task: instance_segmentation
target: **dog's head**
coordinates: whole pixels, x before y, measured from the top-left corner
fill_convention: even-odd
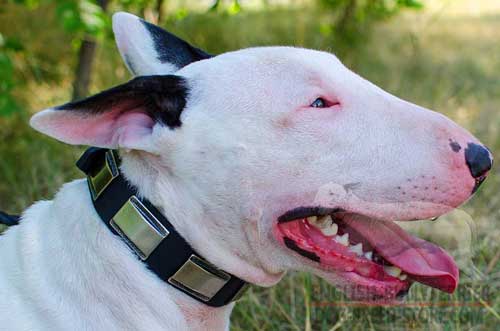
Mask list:
[[[458,283],[458,271],[451,257],[441,248],[407,234],[393,222],[437,217],[465,202],[484,179],[492,164],[491,153],[469,133],[444,116],[392,96],[349,70],[334,55],[324,52],[288,47],[252,48],[211,56],[166,32],[131,15],[121,13],[114,16],[114,27],[119,49],[128,67],[137,77],[129,82],[86,99],[43,111],[32,118],[33,127],[64,142],[122,149],[125,173],[141,192],[160,207],[197,251],[214,264],[251,282],[263,285],[273,284],[288,269],[311,271],[344,288],[354,297],[391,299],[407,290],[412,282],[417,281],[452,293]]]

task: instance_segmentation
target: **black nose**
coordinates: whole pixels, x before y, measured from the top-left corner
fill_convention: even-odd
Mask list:
[[[475,178],[479,178],[486,174],[492,167],[493,159],[488,149],[484,146],[473,143],[468,143],[467,148],[465,148],[465,157],[466,163],[470,169],[471,175]]]

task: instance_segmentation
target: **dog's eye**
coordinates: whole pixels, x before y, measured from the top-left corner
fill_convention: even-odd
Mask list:
[[[326,105],[326,101],[322,98],[317,98],[310,106],[314,108],[324,108],[328,105]]]

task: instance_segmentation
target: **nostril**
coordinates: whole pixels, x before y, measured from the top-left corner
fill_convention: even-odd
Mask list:
[[[491,169],[493,161],[491,154],[487,148],[481,145],[473,143],[468,143],[467,148],[465,148],[465,157],[466,163],[470,170],[471,174],[474,178],[478,178],[484,175]]]

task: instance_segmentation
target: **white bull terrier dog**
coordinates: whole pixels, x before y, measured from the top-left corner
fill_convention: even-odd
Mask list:
[[[492,155],[475,137],[444,116],[394,97],[349,70],[332,53],[289,47],[266,47],[245,49],[213,56],[130,14],[117,13],[112,20],[120,55],[137,78],[89,98],[40,112],[31,118],[32,127],[65,143],[96,146],[120,152],[105,151],[97,173],[90,171],[89,180],[77,180],[63,186],[53,200],[38,202],[26,210],[19,225],[11,228],[0,238],[0,330],[227,330],[234,300],[245,282],[261,286],[275,285],[287,270],[304,270],[318,275],[356,299],[392,301],[406,293],[414,281],[452,293],[458,284],[458,270],[452,258],[442,248],[406,233],[393,222],[427,219],[442,215],[466,201],[483,181],[492,165]],[[192,254],[174,266],[180,254]],[[127,199],[119,203],[114,200],[123,196]]]

